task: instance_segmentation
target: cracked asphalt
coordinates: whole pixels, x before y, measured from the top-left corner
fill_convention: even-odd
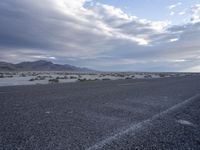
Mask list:
[[[0,87],[0,150],[89,150],[93,149],[124,150],[145,149],[160,150],[165,149],[196,150],[200,149],[200,95],[200,74],[193,76],[177,77],[158,79],[118,80],[119,81],[97,81],[47,85],[22,86]]]

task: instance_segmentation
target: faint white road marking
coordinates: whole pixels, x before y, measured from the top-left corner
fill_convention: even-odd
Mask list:
[[[146,83],[144,82],[137,82],[133,83],[130,83],[118,84],[118,86],[129,86],[141,84]]]
[[[5,92],[1,92],[0,90],[0,93],[7,93]]]
[[[0,94],[4,94],[11,93],[15,93],[19,91],[13,91],[5,92],[1,91],[3,92],[0,91]]]
[[[44,113],[49,114],[50,114],[50,111],[47,111]]]
[[[196,100],[199,98],[200,98],[200,95],[198,94],[180,103],[175,105],[168,109],[160,113],[155,115],[148,119],[143,121],[136,124],[134,124],[130,125],[130,127],[124,130],[109,137],[108,137],[105,139],[86,149],[87,150],[95,150],[103,148],[105,145],[109,144],[118,139],[119,139],[125,135],[130,133],[134,134],[134,130],[135,131],[138,129],[140,129],[146,126],[151,124],[152,122],[160,117],[162,117],[167,114],[176,110],[182,107],[187,104]]]
[[[194,127],[195,125],[192,123],[186,120],[177,120],[177,122],[183,125],[192,126]]]
[[[125,84],[118,84],[118,86],[124,86],[135,85],[134,83],[129,83]]]
[[[0,94],[13,93],[11,92],[0,92]]]

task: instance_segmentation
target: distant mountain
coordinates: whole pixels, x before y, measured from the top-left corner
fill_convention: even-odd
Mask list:
[[[0,62],[0,70],[3,71],[12,71],[16,70],[16,69],[15,65],[10,63],[4,62]]]
[[[53,62],[42,60],[38,60],[40,61],[28,62],[23,62],[16,64],[9,63],[5,62],[0,62],[0,71],[70,71],[87,72],[92,72],[94,71],[87,68],[82,68],[66,64],[66,65],[57,64],[51,63]]]

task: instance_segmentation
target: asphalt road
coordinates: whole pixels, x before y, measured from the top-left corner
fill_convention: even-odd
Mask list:
[[[165,149],[196,150],[200,149],[200,76],[189,76],[185,77],[178,77],[159,79],[152,79],[108,81],[98,81],[48,85],[22,86],[8,87],[0,87],[0,149],[3,150],[91,150],[101,149],[114,150],[118,149],[123,150],[145,149],[150,150]]]

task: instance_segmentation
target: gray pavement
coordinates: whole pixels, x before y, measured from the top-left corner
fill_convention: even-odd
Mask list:
[[[98,81],[48,85],[0,87],[0,150],[59,150],[106,149],[110,150],[121,149],[174,149],[187,150],[200,149],[200,82],[200,76],[188,76],[186,77],[178,77],[159,79],[153,79],[106,81]]]

